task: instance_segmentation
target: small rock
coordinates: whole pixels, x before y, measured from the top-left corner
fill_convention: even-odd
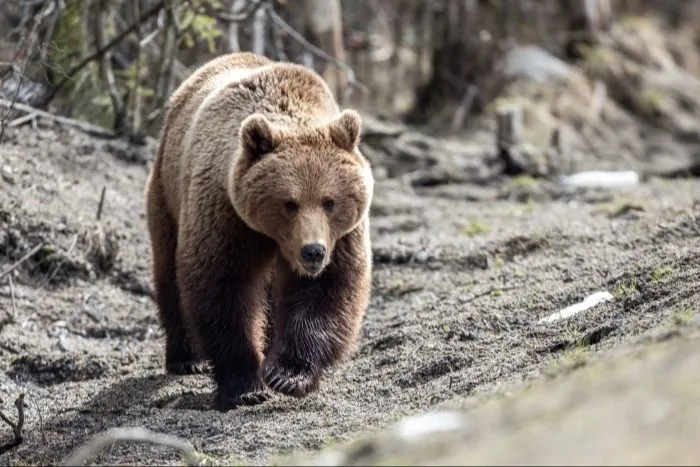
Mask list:
[[[2,171],[2,179],[7,183],[10,185],[15,185],[16,183],[15,178],[13,177],[11,168],[8,166],[3,166]]]
[[[420,263],[425,263],[428,261],[429,257],[428,253],[424,251],[423,251],[416,253],[414,257],[415,262]]]
[[[68,352],[70,351],[70,347],[67,342],[66,338],[64,334],[60,334],[58,338],[57,346],[60,350],[64,352]]]

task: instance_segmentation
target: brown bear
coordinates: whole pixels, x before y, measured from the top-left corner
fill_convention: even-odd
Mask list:
[[[369,214],[374,184],[370,163],[358,149],[362,123],[356,110],[340,110],[327,84],[314,71],[297,64],[273,61],[251,53],[232,53],[210,60],[182,83],[169,100],[157,153],[146,187],[147,222],[151,241],[154,295],[166,337],[166,372],[182,374],[212,371],[217,385],[215,404],[220,411],[244,404],[259,404],[270,397],[268,389],[299,398],[317,389],[323,371],[344,357],[355,347],[371,290],[371,257]]]

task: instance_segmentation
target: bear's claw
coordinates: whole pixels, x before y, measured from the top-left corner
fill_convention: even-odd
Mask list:
[[[181,361],[177,362],[169,363],[166,366],[166,371],[171,374],[180,375],[185,375],[208,374],[212,372],[212,368],[210,363],[206,361]]]
[[[261,391],[251,392],[241,395],[237,398],[241,405],[254,405],[262,403],[270,399],[271,395],[269,392],[262,390]]]
[[[220,411],[227,411],[240,406],[249,406],[261,404],[273,397],[271,393],[263,389],[261,390],[256,390],[233,396],[227,396],[220,393],[217,398],[217,403],[216,408]]]
[[[306,373],[294,373],[288,370],[278,368],[274,366],[270,366],[264,371],[263,380],[270,389],[288,396],[297,397],[303,397],[316,388],[317,382],[313,375]]]

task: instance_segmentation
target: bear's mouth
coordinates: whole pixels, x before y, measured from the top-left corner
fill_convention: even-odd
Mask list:
[[[308,275],[314,276],[318,275],[322,270],[324,266],[324,262],[322,259],[321,261],[307,262],[301,262],[301,266],[304,272],[310,274]]]

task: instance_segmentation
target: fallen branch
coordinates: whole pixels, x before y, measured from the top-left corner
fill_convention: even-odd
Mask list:
[[[186,465],[200,465],[200,458],[197,452],[189,441],[183,439],[175,436],[151,431],[140,427],[134,427],[132,428],[125,427],[121,428],[113,428],[97,436],[90,441],[79,448],[76,453],[61,465],[72,466],[83,465],[97,456],[102,449],[118,441],[142,441],[163,446],[167,446],[179,450],[182,454]]]
[[[23,440],[22,432],[25,419],[24,408],[24,400],[25,394],[21,392],[15,401],[15,404],[18,414],[17,422],[13,422],[0,410],[0,419],[12,429],[14,437],[12,441],[1,446],[0,447],[0,455],[18,446]]]
[[[8,128],[12,128],[20,126],[35,119],[36,119],[37,115],[34,113],[30,113],[28,114],[13,120],[5,126]]]
[[[356,79],[356,74],[352,68],[340,60],[328,54],[308,41],[291,26],[269,6],[263,7],[271,20],[294,40],[311,53],[321,59],[333,64],[344,72],[348,81],[348,85],[342,99],[343,104],[350,97],[353,88],[358,88],[365,92],[370,92],[367,87]]]
[[[34,114],[34,116],[57,122],[61,124],[73,127],[86,133],[95,136],[105,138],[113,138],[117,137],[117,133],[102,127],[66,117],[55,115],[28,105],[15,103],[13,106],[12,102],[0,98],[0,107],[4,107],[29,113]]]
[[[110,51],[130,34],[135,31],[138,27],[160,12],[163,8],[165,4],[165,0],[160,0],[157,4],[145,12],[134,22],[111,40],[97,49],[91,54],[82,59],[79,63],[66,73],[62,80],[55,86],[51,90],[41,102],[40,107],[44,107],[53,100],[60,90],[79,72],[92,61],[102,59],[104,55]]]

